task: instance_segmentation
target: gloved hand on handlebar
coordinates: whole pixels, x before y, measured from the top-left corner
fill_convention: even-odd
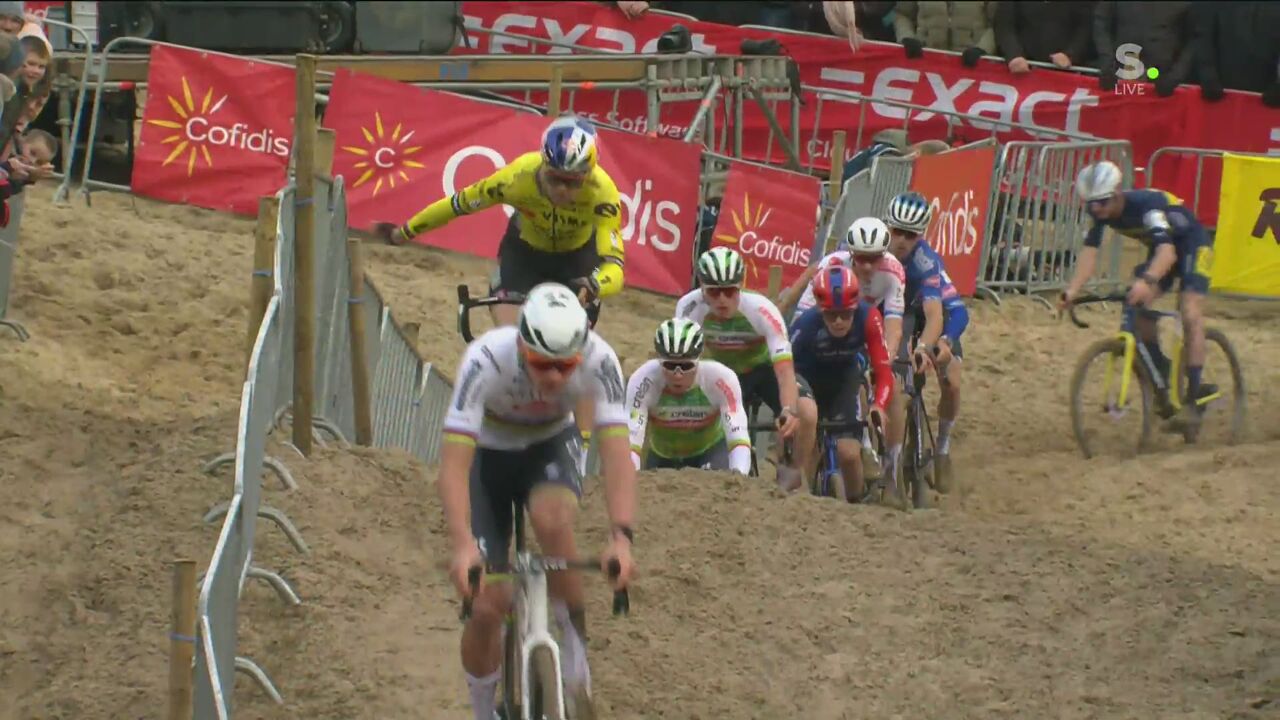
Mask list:
[[[404,235],[402,227],[393,223],[383,222],[376,222],[373,226],[373,231],[374,235],[384,242],[396,246],[404,244],[408,239]]]
[[[575,279],[570,282],[570,287],[576,291],[581,304],[585,307],[589,306],[599,298],[600,286],[599,282],[594,273],[587,276]]]

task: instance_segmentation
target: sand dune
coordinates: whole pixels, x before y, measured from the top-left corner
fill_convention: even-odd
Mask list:
[[[1032,302],[1015,299],[1000,307],[978,302],[966,341],[968,393],[954,448],[966,491],[944,499],[939,510],[909,514],[776,494],[762,482],[703,472],[645,474],[636,552],[641,568],[630,619],[610,618],[606,588],[592,583],[590,629],[596,690],[611,718],[1118,717],[1263,718],[1280,709],[1280,563],[1272,552],[1280,510],[1275,468],[1280,461],[1280,371],[1271,360],[1280,340],[1273,306],[1214,301],[1211,316],[1233,339],[1247,371],[1251,422],[1245,444],[1184,448],[1176,437],[1160,437],[1157,455],[1082,459],[1074,447],[1065,403],[1070,369],[1081,349],[1115,325],[1099,310],[1093,330],[1078,331]],[[0,334],[0,699],[0,718],[156,718],[165,702],[169,560],[183,555],[206,563],[217,534],[199,515],[229,494],[229,478],[199,475],[199,462],[231,447],[242,365],[252,221],[97,193],[93,208],[52,206],[43,187],[30,197],[12,308],[34,335],[25,345]],[[457,606],[440,566],[446,550],[433,473],[398,452],[322,450],[309,460],[288,460],[301,488],[291,494],[269,485],[266,500],[289,513],[313,550],[298,556],[274,527],[260,531],[256,558],[292,581],[306,604],[288,609],[264,586],[251,583],[242,602],[240,649],[271,673],[289,704],[278,709],[242,678],[237,718],[469,718],[457,663]],[[427,250],[369,247],[369,269],[403,321],[421,323],[421,351],[451,374],[462,349],[453,327],[454,284],[484,285],[488,263]],[[672,301],[630,291],[606,309],[601,328],[631,370],[647,357],[652,330]],[[597,482],[591,484],[580,525],[589,539],[603,538],[603,507]]]

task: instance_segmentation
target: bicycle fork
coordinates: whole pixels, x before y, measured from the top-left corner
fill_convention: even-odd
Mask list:
[[[521,709],[524,720],[541,720],[542,708],[533,708],[529,690],[537,680],[534,675],[537,671],[533,661],[534,651],[545,646],[552,655],[555,687],[542,689],[543,693],[554,693],[557,706],[557,718],[565,718],[560,649],[549,631],[547,618],[549,610],[548,603],[547,576],[545,571],[532,572],[526,577],[523,592],[524,611],[519,618],[521,625],[521,656],[520,661],[521,695]]]

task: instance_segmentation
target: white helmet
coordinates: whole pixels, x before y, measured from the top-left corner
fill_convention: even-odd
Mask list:
[[[573,357],[581,352],[588,339],[589,323],[587,314],[581,305],[577,296],[566,286],[550,282],[537,285],[527,295],[520,312],[519,333],[524,343],[535,353],[549,358],[562,359]]]
[[[916,192],[905,192],[894,197],[891,201],[884,219],[887,226],[921,234],[927,230],[932,214],[931,204],[920,194]]]
[[[655,334],[654,343],[657,354],[661,359],[697,359],[703,351],[704,341],[702,329],[696,322],[682,318],[664,320],[659,326]]]
[[[1104,160],[1083,168],[1078,175],[1076,181],[1076,189],[1082,200],[1087,201],[1100,200],[1108,198],[1118,190],[1123,178],[1120,168],[1113,162]]]
[[[839,249],[845,250],[858,254],[882,254],[888,249],[890,242],[890,236],[888,228],[882,220],[872,217],[864,217],[857,220],[848,228],[844,241]]]

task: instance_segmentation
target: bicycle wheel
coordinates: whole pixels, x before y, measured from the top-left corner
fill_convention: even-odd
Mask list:
[[[520,666],[518,631],[513,607],[512,612],[508,614],[504,623],[504,657],[502,669],[502,706],[503,720],[519,720],[521,716],[521,707],[519,703],[521,689],[517,670]]]
[[[1107,439],[1108,448],[1114,442],[1120,447],[1128,447],[1135,453],[1146,450],[1150,441],[1154,414],[1152,409],[1154,385],[1145,366],[1135,359],[1132,365],[1132,378],[1124,405],[1118,403],[1125,343],[1120,337],[1101,339],[1088,347],[1078,361],[1071,380],[1070,391],[1072,429],[1076,440],[1085,458],[1092,458]],[[1135,413],[1140,414],[1140,427],[1136,444],[1116,430],[1117,424]],[[1101,371],[1094,376],[1095,384],[1103,390],[1103,397],[1085,400],[1091,368]],[[1094,429],[1090,420],[1109,419],[1110,424]],[[1095,403],[1088,408],[1087,403]]]
[[[549,647],[541,646],[534,649],[530,659],[533,672],[529,691],[530,705],[535,717],[544,720],[565,720],[561,712],[561,688],[558,682],[558,675],[554,657]]]
[[[905,485],[909,486],[912,506],[916,509],[929,509],[929,484],[928,475],[932,461],[932,448],[926,447],[928,434],[927,428],[919,426],[925,417],[922,396],[916,395],[911,398],[911,403],[908,412],[902,457],[900,462],[902,479]]]
[[[1204,382],[1218,385],[1218,394],[1206,404],[1205,415],[1200,424],[1199,436],[1203,438],[1206,431],[1210,432],[1210,439],[1218,440],[1218,435],[1222,435],[1221,440],[1227,444],[1235,444],[1242,438],[1246,416],[1246,399],[1243,372],[1233,346],[1224,334],[1218,329],[1211,328],[1205,330],[1206,356],[1203,374]],[[1188,384],[1184,369],[1181,375],[1177,389],[1180,403],[1185,405],[1190,401],[1187,394]],[[1218,432],[1217,411],[1220,407],[1226,414],[1225,427]],[[1186,345],[1184,344],[1182,361],[1179,367],[1186,368]],[[1229,375],[1230,386],[1223,382],[1223,374]]]

